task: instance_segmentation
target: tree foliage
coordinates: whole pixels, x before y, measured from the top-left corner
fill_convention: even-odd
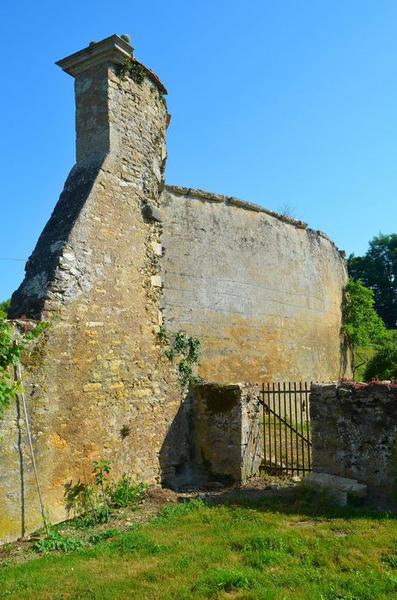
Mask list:
[[[0,303],[0,419],[11,400],[19,392],[19,385],[14,379],[12,368],[18,365],[20,361],[22,353],[30,341],[38,337],[48,324],[44,322],[39,323],[28,332],[15,335],[15,331],[13,326],[6,318],[6,312],[9,302]]]
[[[367,364],[365,372],[365,379],[370,380],[374,379],[381,380],[397,380],[397,332],[390,332],[388,337]]]
[[[355,281],[350,278],[345,288],[343,310],[343,323],[342,330],[346,337],[352,351],[353,362],[352,369],[354,374],[359,365],[358,362],[360,359],[357,349],[379,344],[387,337],[387,332],[384,323],[376,311],[375,306],[374,292],[363,285],[361,281]]]
[[[0,319],[6,319],[7,317],[8,309],[10,305],[10,300],[5,300],[7,301],[0,302]]]
[[[350,255],[348,259],[348,268],[350,277],[357,281],[361,280],[363,284],[374,292],[376,310],[382,318],[385,324],[389,328],[393,328],[397,327],[397,234],[384,235],[380,234],[372,239],[369,244],[369,248],[367,252],[364,256],[358,256]]]

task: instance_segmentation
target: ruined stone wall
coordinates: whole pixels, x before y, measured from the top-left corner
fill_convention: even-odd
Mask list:
[[[102,458],[111,459],[115,477],[127,472],[149,482],[159,482],[161,477],[160,455],[165,456],[164,441],[170,424],[179,410],[181,390],[157,341],[161,289],[156,286],[160,224],[146,219],[144,208],[147,204],[158,205],[162,186],[167,114],[161,90],[148,76],[140,85],[130,77],[120,78],[110,64],[89,67],[76,79],[77,131],[94,132],[98,118],[99,148],[110,144],[107,156],[101,156],[93,140],[88,147],[78,136],[77,143],[79,160],[70,175],[60,199],[28,263],[26,280],[12,298],[11,317],[25,316],[49,320],[50,327],[40,342],[39,355],[26,361],[24,373],[33,437],[44,500],[52,522],[65,517],[63,493],[66,481],[89,478],[92,460]],[[14,402],[0,426],[0,541],[20,536],[22,501],[25,505],[25,531],[31,530],[41,524],[29,458],[18,455],[18,439],[21,433],[24,453],[27,439],[20,425],[17,406]],[[104,113],[107,117],[108,136],[104,136]],[[85,124],[79,124],[80,115]]]
[[[188,482],[193,449],[193,399],[180,387],[174,366],[166,359],[157,335],[162,321],[173,332],[183,329],[201,339],[203,350],[201,374],[207,381],[223,382],[299,379],[331,379],[341,373],[340,325],[342,289],[347,277],[343,259],[329,239],[297,223],[237,200],[180,188],[164,188],[165,134],[169,118],[164,99],[165,88],[154,74],[138,63],[132,73],[121,78],[116,66],[131,58],[132,49],[128,42],[114,35],[57,63],[75,78],[76,105],[77,161],[68,178],[60,198],[26,266],[26,278],[13,296],[9,317],[48,320],[50,325],[32,355],[25,357],[24,378],[35,450],[45,505],[53,522],[65,517],[63,494],[66,482],[89,479],[92,460],[111,459],[115,478],[125,472],[149,482]],[[0,425],[0,541],[11,539],[40,525],[40,517],[19,403],[14,401]]]
[[[193,466],[198,472],[198,479],[216,481],[223,483],[245,483],[252,477],[258,475],[260,466],[263,459],[263,436],[261,432],[261,422],[262,412],[259,395],[259,390],[256,386],[245,384],[231,384],[227,385],[206,384],[194,387],[193,398],[194,432],[193,436],[194,446],[194,457]]]
[[[395,497],[397,469],[396,455],[397,431],[397,385],[372,383],[366,384],[333,383],[333,384],[312,385],[310,406],[313,452],[313,467],[316,471],[356,480],[360,483],[368,485],[368,494]]]
[[[161,240],[164,247],[162,266],[164,293],[162,301],[165,325],[172,330],[185,329],[202,340],[203,356],[200,374],[209,381],[225,382],[246,381],[256,382],[296,380],[329,381],[342,376],[345,368],[340,336],[342,292],[347,277],[344,259],[330,240],[324,235],[309,229],[302,223],[275,215],[259,207],[231,198],[183,188],[169,187],[163,194],[164,226]]]

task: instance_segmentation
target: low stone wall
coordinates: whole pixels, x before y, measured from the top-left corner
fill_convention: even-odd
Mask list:
[[[243,384],[220,385],[214,384],[205,384],[196,387],[193,392],[193,401],[195,420],[194,444],[197,470],[204,479],[216,480],[226,483],[240,482],[244,483],[259,472],[259,468],[263,458],[263,442],[261,432],[261,407],[258,386]]]
[[[380,383],[358,384],[344,383],[318,384],[312,385],[310,407],[313,450],[313,465],[314,471],[329,473],[333,475],[354,479],[361,483],[367,484],[369,495],[392,496],[395,492],[397,473],[397,386]]]

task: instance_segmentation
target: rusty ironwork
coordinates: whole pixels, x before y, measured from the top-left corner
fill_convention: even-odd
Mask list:
[[[309,408],[310,398],[310,382],[284,382],[282,383],[263,383],[260,388],[261,400],[263,407],[263,425],[264,459],[262,468],[271,473],[295,475],[303,474],[312,470],[310,420]]]

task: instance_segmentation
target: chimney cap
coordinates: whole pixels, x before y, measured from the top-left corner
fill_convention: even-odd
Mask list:
[[[122,64],[133,55],[133,49],[130,43],[123,37],[114,34],[96,43],[91,42],[89,46],[54,63],[61,68],[67,73],[75,77],[88,68],[97,64],[105,62],[116,64]]]

